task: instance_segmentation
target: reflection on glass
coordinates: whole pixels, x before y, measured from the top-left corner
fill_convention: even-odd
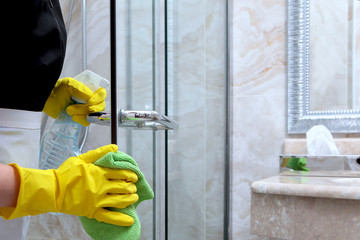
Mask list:
[[[339,110],[352,109],[360,109],[360,5],[359,0],[316,0],[310,2],[310,111],[316,111]]]

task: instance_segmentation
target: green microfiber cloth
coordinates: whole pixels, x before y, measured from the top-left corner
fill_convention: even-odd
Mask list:
[[[111,210],[116,211],[127,214],[134,218],[134,225],[127,227],[119,226],[97,221],[97,220],[84,217],[79,217],[81,223],[85,231],[95,240],[132,240],[139,239],[141,231],[141,225],[138,217],[136,212],[136,208],[141,202],[145,200],[154,198],[154,194],[134,159],[130,156],[122,152],[118,151],[117,153],[110,152],[103,157],[93,163],[98,166],[119,169],[126,169],[134,171],[138,176],[138,180],[135,184],[137,188],[137,193],[139,197],[138,201],[124,209],[110,208],[108,209]]]

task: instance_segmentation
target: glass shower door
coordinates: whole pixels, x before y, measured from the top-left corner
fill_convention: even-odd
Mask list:
[[[128,0],[126,1],[117,1],[117,104],[119,108],[152,111],[165,114],[179,124],[179,128],[174,131],[146,131],[133,129],[119,128],[118,135],[118,144],[123,151],[133,156],[155,193],[155,200],[142,202],[137,209],[142,226],[141,239],[226,239],[227,225],[226,216],[228,205],[228,190],[226,166],[228,162],[226,135],[228,113],[227,108],[227,75],[226,0]]]
[[[161,1],[154,1],[128,0],[126,1],[117,1],[117,11],[116,15],[117,35],[116,41],[117,53],[117,102],[118,108],[122,108],[127,110],[146,111],[155,111],[160,114],[164,114],[162,89],[163,71],[161,61],[162,48],[161,43]],[[141,233],[141,239],[164,239],[164,232],[163,228],[165,224],[163,216],[164,210],[164,189],[163,185],[164,179],[164,139],[165,131],[161,130],[157,131],[147,130],[140,128],[133,127],[129,128],[120,126],[118,130],[118,145],[121,146],[123,151],[134,157],[153,190],[155,194],[154,200],[148,200],[143,202],[138,206],[137,211],[142,226]]]
[[[227,47],[227,0],[168,0],[165,7],[166,31],[165,39],[166,43],[165,55],[167,72],[166,77],[167,98],[166,99],[167,113],[178,121],[180,128],[176,131],[168,132],[166,161],[167,177],[167,237],[172,240],[181,239],[227,239],[228,224],[227,220],[228,204],[229,198],[227,165],[229,160],[227,155],[228,123],[229,114],[228,110]]]

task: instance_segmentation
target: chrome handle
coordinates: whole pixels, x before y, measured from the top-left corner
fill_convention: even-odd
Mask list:
[[[140,129],[145,130],[174,130],[178,128],[178,124],[174,121],[165,116],[158,113],[154,111],[140,111],[120,109],[119,114],[119,127]],[[98,113],[93,113],[89,115],[87,119],[91,123],[110,126],[111,113],[106,112],[96,112]]]

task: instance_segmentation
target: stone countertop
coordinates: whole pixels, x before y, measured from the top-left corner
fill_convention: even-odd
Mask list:
[[[251,186],[252,191],[257,193],[268,194],[288,195],[292,196],[315,197],[327,198],[360,200],[360,172],[348,171],[313,171],[307,172],[293,171],[291,172],[284,172],[279,175],[253,182]]]

